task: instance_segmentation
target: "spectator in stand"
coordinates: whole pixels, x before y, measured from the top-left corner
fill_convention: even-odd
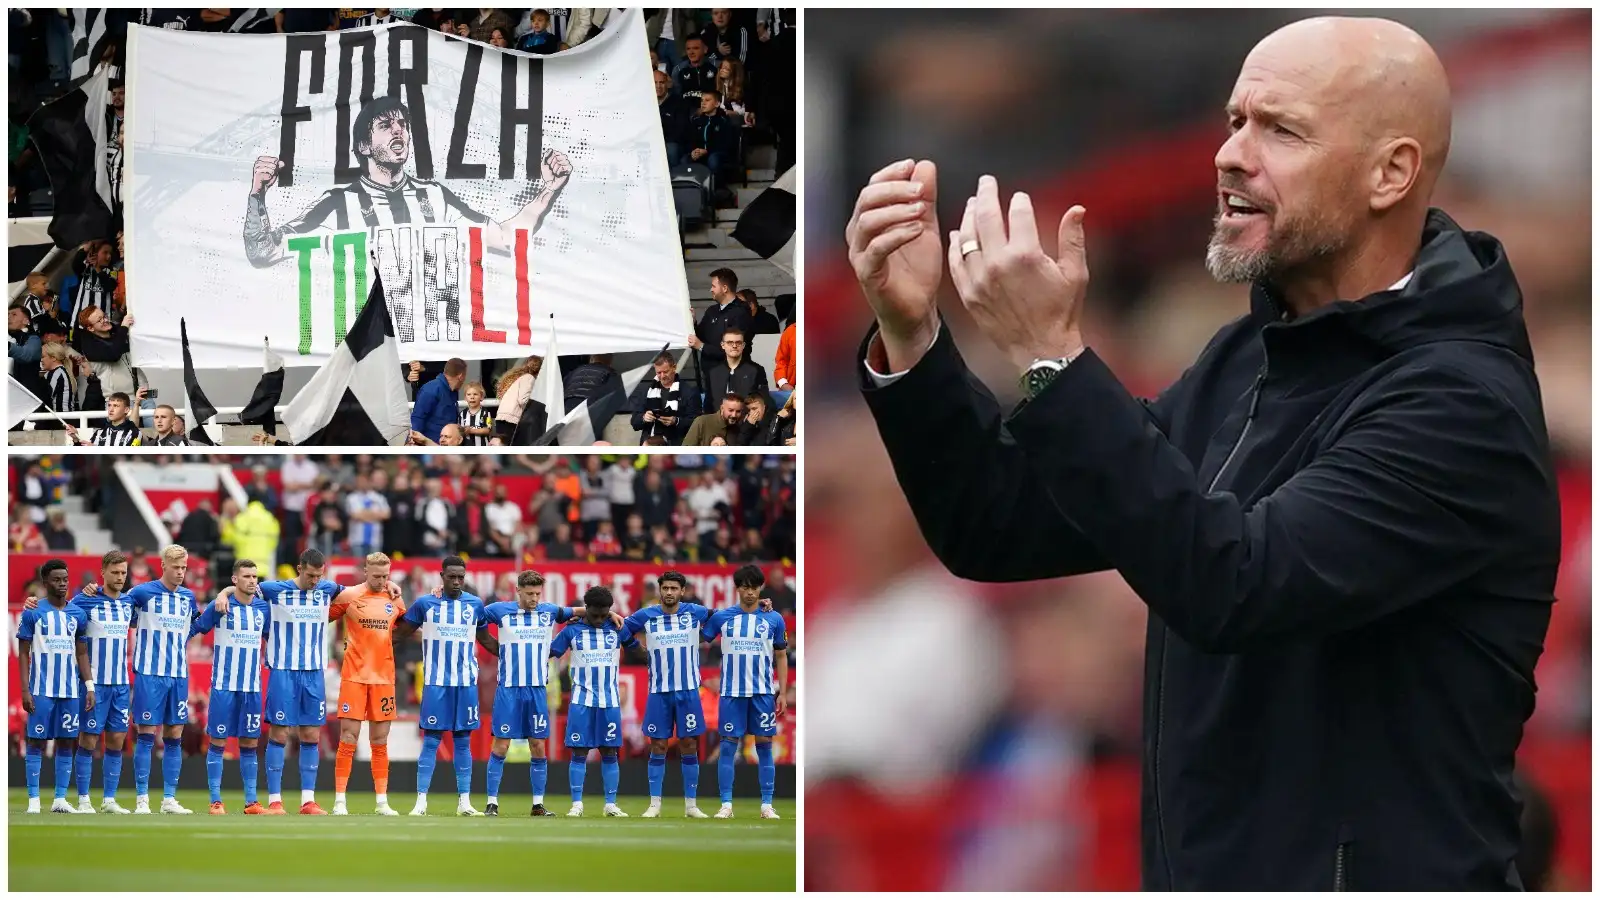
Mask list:
[[[628,515],[633,511],[636,500],[634,492],[635,472],[631,458],[619,456],[603,470],[611,512],[611,520],[616,530],[620,531]]]
[[[673,509],[677,502],[677,491],[671,479],[664,476],[662,469],[652,465],[636,475],[635,497],[638,512],[646,528],[653,528],[658,525],[670,524]],[[652,464],[662,457],[650,456]]]
[[[684,51],[685,58],[672,69],[672,81],[675,91],[686,111],[692,115],[701,108],[702,92],[715,89],[717,74],[716,66],[707,59],[707,45],[701,36],[692,36],[685,40]]]
[[[489,43],[495,30],[500,30],[508,35],[513,32],[515,24],[509,15],[498,9],[480,9],[474,11],[467,20],[469,27],[468,38],[485,43]]]
[[[766,549],[760,530],[756,528],[750,527],[745,529],[743,541],[736,561],[745,562],[760,562],[770,558],[770,555]]]
[[[418,553],[417,510],[416,492],[412,487],[411,475],[405,471],[395,475],[392,488],[385,494],[392,515],[386,525],[387,550],[397,554],[409,556]]]
[[[84,398],[84,408],[98,408],[105,404],[104,398],[114,393],[135,395],[140,389],[129,355],[129,329],[134,323],[132,315],[125,315],[120,324],[115,324],[96,306],[80,312],[78,325],[73,338],[73,346],[90,364]]]
[[[570,499],[547,484],[539,489],[530,500],[530,513],[541,534],[552,535],[557,525],[569,521],[568,512]]]
[[[272,487],[268,478],[268,468],[264,465],[255,465],[252,469],[252,478],[249,484],[244,487],[247,501],[259,500],[270,510],[274,510],[280,507],[278,492]],[[253,559],[256,557],[245,557]]]
[[[746,306],[750,314],[751,319],[752,335],[771,334],[778,334],[781,330],[777,316],[761,307],[755,291],[750,289],[739,290],[737,295]]]
[[[482,406],[486,393],[484,385],[478,382],[472,382],[465,385],[464,392],[467,406],[460,411],[458,423],[463,432],[465,446],[487,446],[493,433],[493,414],[486,408]]]
[[[495,28],[492,32],[488,42],[491,46],[499,48],[509,48],[509,42],[506,29]]]
[[[554,561],[572,561],[578,558],[577,550],[572,538],[571,526],[565,521],[556,526],[549,541],[545,545],[545,554],[547,559]]]
[[[769,478],[768,472],[763,466],[763,460],[760,456],[749,455],[737,458],[732,479],[739,512],[739,521],[747,527],[761,524],[761,516]]]
[[[672,94],[673,83],[670,75],[657,71],[654,75],[656,97],[669,167],[674,168],[680,164],[688,151],[692,142],[690,127],[691,110],[685,107],[681,99]]]
[[[105,240],[92,240],[83,245],[82,254],[76,257],[74,263],[74,273],[63,282],[63,296],[70,298],[70,308],[65,310],[69,315],[62,321],[70,327],[77,322],[83,310],[96,307],[105,315],[112,316],[112,298],[116,285],[116,280],[111,268],[114,250],[110,242]]]
[[[691,147],[689,159],[707,166],[713,175],[714,196],[720,208],[727,208],[730,193],[727,186],[735,177],[741,162],[739,158],[739,124],[723,113],[721,106],[721,93],[714,88],[703,89],[697,114],[690,118]]]
[[[581,490],[579,510],[579,519],[582,524],[582,533],[578,536],[583,540],[591,539],[595,533],[599,522],[609,520],[610,516],[610,503],[606,480],[601,468],[602,459],[598,456],[584,456],[583,471],[579,477]]]
[[[324,482],[312,507],[310,526],[309,546],[320,551],[326,556],[335,555],[345,538],[346,521],[336,486]]]
[[[731,542],[731,532],[726,523],[717,522],[711,532],[703,533],[698,549],[697,561],[704,563],[726,564],[735,561],[738,555]]]
[[[27,317],[31,319],[45,314],[47,309],[60,307],[56,293],[50,290],[48,276],[36,271],[30,273],[26,278],[27,293],[14,303],[20,304]]]
[[[708,49],[712,63],[719,63],[724,60],[735,60],[743,64],[747,59],[750,46],[748,29],[733,23],[733,10],[724,8],[712,9],[712,21],[702,33],[701,39]]]
[[[76,551],[76,537],[67,527],[65,512],[59,507],[50,507],[44,523],[39,530],[48,551],[72,553]]]
[[[152,446],[188,446],[189,442],[183,429],[181,417],[177,416],[175,409],[169,405],[161,404],[154,409],[153,419],[155,435]]]
[[[798,414],[797,398],[799,392],[793,391],[789,396],[784,406],[778,413],[779,421],[776,428],[776,436],[780,446],[795,446],[797,438]]]
[[[542,402],[533,398],[533,388],[542,365],[542,357],[531,356],[516,367],[501,375],[497,382],[497,397],[499,401],[494,426],[494,436],[490,443],[497,446],[529,446],[547,430],[548,411]]]
[[[428,478],[424,484],[425,496],[416,509],[420,518],[420,535],[423,552],[436,555],[446,555],[453,549],[455,536],[452,531],[456,518],[455,506],[443,497],[443,482],[437,478]]]
[[[682,561],[682,557],[678,543],[667,526],[657,526],[651,529],[652,559],[658,564],[666,564]]]
[[[684,8],[658,8],[646,10],[646,35],[649,46],[670,73],[682,58],[679,41],[696,32],[692,11]]]
[[[384,539],[384,523],[390,518],[391,512],[386,497],[380,492],[373,489],[370,476],[365,472],[357,472],[354,489],[345,499],[345,511],[350,522],[349,533],[350,554],[358,559],[363,559],[371,554],[381,552],[389,548]]]
[[[8,307],[8,353],[11,374],[36,397],[42,397],[46,390],[39,376],[43,342],[32,326],[23,300],[16,300]]]
[[[515,550],[516,538],[521,525],[522,513],[520,507],[514,502],[508,499],[508,488],[503,482],[494,486],[494,502],[488,505],[485,510],[488,528],[486,544],[492,544],[496,550],[495,556],[511,556]]]
[[[587,362],[577,367],[563,377],[565,412],[570,412],[583,402],[603,395],[608,391],[616,388],[612,381],[620,381],[620,376],[611,366],[612,354],[597,354],[589,356]]]
[[[656,549],[653,545],[640,513],[629,513],[626,518],[624,530],[620,540],[621,548],[621,558],[630,561],[648,561],[654,557]]]
[[[684,446],[708,447],[713,446],[727,446],[730,429],[734,429],[744,414],[744,402],[736,395],[727,395],[722,398],[718,411],[697,417],[684,441]]]
[[[767,394],[759,392],[754,392],[745,396],[745,415],[726,438],[729,446],[778,446],[781,442],[778,435],[782,423]]]
[[[200,558],[209,560],[220,544],[221,530],[209,499],[203,499],[188,514],[183,520],[177,535],[177,542]]]
[[[789,580],[783,567],[779,565],[773,565],[768,569],[764,595],[771,600],[775,609],[781,612],[793,612],[796,608],[797,597],[794,591],[789,585]]]
[[[563,41],[562,50],[577,46],[602,32],[611,12],[611,8],[571,8],[569,21],[561,36]]]
[[[641,433],[641,443],[656,435],[664,437],[669,445],[680,445],[699,409],[696,392],[684,390],[682,381],[678,377],[676,361],[671,353],[663,352],[654,359],[654,378],[640,383],[636,389],[630,404],[634,410],[631,421],[633,428]]]
[[[684,496],[695,518],[695,534],[702,539],[715,530],[724,517],[732,512],[732,498],[725,484],[715,478],[712,472],[702,471],[696,478],[695,484]]]
[[[411,430],[436,443],[442,443],[441,435],[445,425],[458,425],[458,393],[465,381],[467,368],[466,363],[458,358],[452,358],[446,363],[444,371],[436,378],[426,384],[418,391],[412,413]]]
[[[230,529],[236,559],[249,559],[257,562],[264,572],[271,572],[275,566],[281,530],[277,519],[260,499],[251,499],[244,510],[232,519]]]
[[[281,507],[284,512],[280,556],[287,558],[297,555],[300,549],[299,543],[306,530],[305,514],[307,502],[311,498],[320,469],[316,464],[302,454],[291,454],[286,457],[280,470],[280,482],[282,486],[282,498]]]
[[[745,75],[743,64],[734,59],[723,59],[718,66],[718,74],[715,87],[720,97],[720,106],[723,112],[734,124],[749,127],[755,125],[755,117],[747,103],[745,93]]]
[[[588,542],[588,556],[591,561],[599,560],[603,561],[619,559],[622,554],[622,546],[618,538],[612,521],[606,520],[598,523],[596,534]]]
[[[59,414],[78,410],[77,387],[72,371],[73,364],[69,352],[64,344],[52,342],[44,345],[41,359],[40,370],[46,389],[43,399],[47,407]],[[43,430],[58,430],[62,427],[57,422],[39,422],[38,427]]]
[[[538,568],[538,564],[545,560],[545,549],[542,543],[542,535],[537,525],[530,524],[517,534],[515,543],[517,556],[523,569]]]
[[[132,401],[127,394],[118,392],[110,395],[105,402],[107,423],[95,429],[93,438],[83,437],[77,428],[68,423],[65,430],[70,441],[83,446],[140,446],[142,436],[137,424],[129,416]]]
[[[773,376],[776,389],[783,391],[793,391],[797,386],[796,323],[791,322],[782,333],[775,356]]]
[[[701,409],[709,407],[704,372],[727,361],[721,342],[727,329],[736,329],[747,335],[753,328],[748,306],[737,301],[738,277],[730,268],[719,268],[710,273],[710,294],[716,305],[708,308],[688,340],[689,346],[698,352],[697,370],[700,374]]]
[[[746,397],[753,393],[768,394],[767,374],[763,366],[747,358],[749,343],[749,331],[742,327],[729,327],[724,332],[721,344],[724,355],[723,364],[709,367],[706,373],[707,391],[709,396],[716,398],[732,395]],[[768,399],[767,408],[772,409],[773,405]]]
[[[559,40],[551,29],[551,20],[549,11],[544,9],[533,9],[529,16],[529,28],[517,40],[515,46],[519,51],[541,55],[548,55],[557,52],[559,48]]]

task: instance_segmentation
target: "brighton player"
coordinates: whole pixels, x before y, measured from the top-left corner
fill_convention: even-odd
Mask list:
[[[163,733],[163,794],[161,813],[190,814],[175,798],[182,765],[181,735],[189,719],[187,645],[197,611],[193,592],[184,585],[190,556],[184,546],[170,545],[161,551],[162,578],[136,586],[127,594],[136,614],[132,713],[137,733],[135,755],[136,814],[150,814],[148,786],[154,744],[158,729]]]
[[[421,629],[424,654],[424,685],[420,716],[424,740],[417,764],[417,801],[410,814],[417,817],[427,815],[427,794],[435,767],[438,748],[446,732],[453,733],[453,756],[458,796],[457,815],[481,816],[470,804],[471,765],[470,734],[479,727],[478,666],[474,641],[481,643],[492,653],[498,653],[498,641],[488,633],[483,600],[463,590],[467,570],[461,557],[446,557],[441,563],[442,595],[421,595],[393,628],[396,642]]]
[[[381,552],[372,552],[363,561],[366,582],[343,590],[329,609],[329,621],[342,621],[346,632],[337,715],[340,727],[333,815],[348,815],[346,793],[363,722],[368,723],[368,736],[372,754],[371,769],[376,795],[376,814],[387,816],[399,815],[387,802],[389,763],[387,741],[397,710],[393,627],[406,610],[403,601],[389,592],[391,559]]]
[[[684,785],[685,815],[690,818],[707,818],[697,805],[699,761],[695,739],[706,731],[700,697],[700,640],[702,627],[712,611],[701,604],[680,602],[687,588],[687,580],[681,573],[668,570],[657,577],[659,604],[637,611],[627,618],[623,633],[630,636],[643,632],[649,660],[649,690],[643,730],[650,741],[648,772],[650,803],[643,816],[647,818],[659,817],[669,742],[675,733],[679,743]]]
[[[266,813],[257,800],[257,748],[262,725],[263,702],[261,693],[262,643],[272,609],[259,591],[257,567],[252,560],[236,560],[232,573],[233,599],[221,599],[205,608],[193,624],[192,634],[214,633],[214,655],[206,733],[210,740],[206,763],[211,815],[227,814],[221,795],[224,754],[228,737],[238,738],[240,750],[239,762],[245,797],[244,813],[252,816]]]
[[[127,555],[113,550],[101,558],[101,586],[90,586],[69,601],[84,612],[88,620],[77,639],[88,647],[93,682],[97,685],[97,703],[83,711],[74,770],[78,791],[78,813],[95,813],[89,799],[94,750],[104,734],[103,790],[100,811],[115,814],[132,814],[116,800],[129,725],[130,690],[127,653],[129,633],[134,614],[132,603],[124,593],[130,564]],[[25,599],[25,609],[35,609],[38,603],[36,596]]]
[[[721,640],[722,661],[720,675],[719,713],[721,744],[718,765],[718,777],[722,806],[713,818],[733,818],[733,785],[738,747],[746,733],[754,735],[762,802],[760,816],[771,820],[779,817],[771,805],[776,775],[770,740],[776,733],[778,719],[786,709],[787,659],[784,621],[778,612],[762,610],[759,595],[765,579],[759,567],[745,564],[733,574],[739,601],[737,606],[717,611],[705,623],[703,634],[707,641]]]
[[[599,748],[605,797],[604,816],[627,817],[615,803],[620,773],[618,755],[622,741],[619,685],[620,648],[637,648],[637,641],[623,633],[610,619],[614,598],[611,590],[597,585],[584,593],[584,617],[567,624],[550,645],[550,657],[559,658],[570,650],[569,671],[572,683],[572,701],[568,713],[566,744],[570,751],[569,782],[573,802],[568,817],[583,816],[583,793],[589,749]]]
[[[268,675],[264,712],[269,729],[266,763],[269,798],[266,815],[286,814],[280,795],[289,729],[295,729],[300,743],[301,815],[326,815],[315,801],[315,787],[319,765],[319,736],[326,717],[324,670],[326,665],[326,626],[332,601],[344,588],[323,576],[327,560],[321,552],[309,548],[298,557],[295,579],[261,582],[258,589],[272,609],[266,647]],[[229,599],[235,590],[230,586],[219,597]],[[391,596],[399,597],[399,587],[391,584]]]
[[[27,813],[40,813],[39,791],[43,749],[47,740],[56,740],[55,795],[51,811],[57,813],[77,813],[66,797],[74,758],[73,745],[79,732],[81,709],[93,709],[95,702],[94,685],[87,646],[77,640],[87,621],[82,610],[69,604],[69,577],[67,563],[52,558],[38,571],[46,589],[46,602],[23,612],[16,638],[28,648],[19,654],[23,709],[28,715],[26,726],[26,781],[28,793]],[[84,688],[80,700],[80,680]]]
[[[524,571],[517,576],[517,600],[489,604],[484,611],[488,622],[497,628],[499,649],[498,678],[491,723],[493,744],[488,765],[488,799],[485,815],[498,816],[498,793],[506,758],[512,740],[528,740],[531,759],[530,779],[534,798],[530,816],[554,816],[543,804],[548,768],[546,749],[549,720],[546,684],[549,650],[555,626],[583,613],[583,607],[566,608],[542,602],[545,578],[536,571]],[[612,623],[620,628],[624,620],[612,614]]]

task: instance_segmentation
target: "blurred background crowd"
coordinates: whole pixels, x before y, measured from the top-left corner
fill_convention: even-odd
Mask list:
[[[1027,189],[1047,224],[1075,203],[1085,205],[1091,280],[1085,316],[1088,341],[1132,390],[1150,397],[1178,376],[1220,326],[1247,311],[1246,290],[1212,282],[1203,265],[1216,200],[1213,158],[1227,131],[1222,110],[1244,56],[1260,38],[1306,11],[947,11],[920,18],[902,12],[814,10],[806,63],[808,400],[821,406],[807,459],[808,567],[808,628],[812,630],[807,749],[807,885],[815,889],[1137,889],[1140,706],[1145,607],[1116,573],[1004,587],[952,580],[927,553],[859,394],[853,362],[871,318],[844,257],[843,229],[858,190],[886,162],[913,156],[939,163],[940,219],[952,229],[980,174],[995,174],[1004,193]],[[1538,887],[1584,889],[1590,886],[1590,568],[1591,14],[1585,10],[1385,11],[1420,32],[1444,58],[1453,84],[1454,130],[1450,161],[1434,201],[1467,229],[1487,231],[1504,242],[1521,287],[1560,478],[1564,552],[1551,626],[1538,672],[1539,699],[1520,756],[1532,790],[1525,832]],[[968,364],[1006,401],[1017,399],[1014,370],[974,329],[947,282],[941,304]],[[903,650],[859,654],[855,635],[880,623],[893,623]]]

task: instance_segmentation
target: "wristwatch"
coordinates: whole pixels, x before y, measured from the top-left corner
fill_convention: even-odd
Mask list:
[[[1037,359],[1025,370],[1020,379],[1020,385],[1025,397],[1031,400],[1044,390],[1062,371],[1076,359],[1077,354],[1070,356],[1050,359],[1046,358]]]

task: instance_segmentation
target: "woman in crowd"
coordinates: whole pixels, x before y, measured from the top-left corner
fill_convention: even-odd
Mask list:
[[[78,411],[76,380],[72,371],[72,360],[66,345],[58,342],[51,342],[43,346],[41,361],[41,374],[47,389],[47,395],[43,399],[49,408],[59,414]],[[46,430],[60,430],[60,422],[38,422],[40,428]]]
[[[721,105],[724,112],[734,118],[736,122],[742,121],[745,126],[753,126],[755,121],[754,114],[748,109],[745,99],[745,79],[744,66],[738,59],[728,58],[721,61],[716,78],[716,88],[721,96]]]
[[[533,398],[533,387],[542,364],[542,357],[532,356],[500,377],[496,386],[498,405],[494,426],[495,433],[490,442],[493,446],[528,446],[545,432],[548,413],[543,403]]]

